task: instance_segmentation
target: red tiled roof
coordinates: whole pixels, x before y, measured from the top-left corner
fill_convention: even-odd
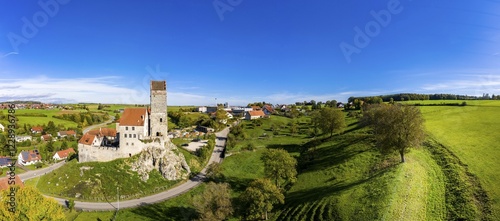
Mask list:
[[[269,105],[265,105],[262,107],[270,112],[274,112],[274,109]]]
[[[0,179],[0,190],[3,190],[8,189],[12,186],[9,183],[9,178],[11,177],[4,177]],[[24,184],[18,175],[16,175],[14,181],[15,181],[15,185],[20,185],[18,186],[24,187]]]
[[[64,158],[68,157],[70,153],[75,153],[74,149],[73,148],[69,148],[69,149],[59,151],[56,153],[59,157],[60,158]]]
[[[97,136],[105,136],[116,137],[116,133],[117,133],[116,129],[112,128],[100,128],[98,129],[92,130],[86,133]]]
[[[93,142],[95,138],[95,135],[92,135],[87,133],[83,135],[79,141],[79,143],[86,145],[92,145]]]
[[[256,111],[249,111],[248,113],[252,116],[265,116],[264,112],[262,110],[258,110]]]
[[[145,117],[146,119],[147,110],[146,108],[126,108],[120,118],[120,126],[142,126],[144,125]]]
[[[52,136],[49,134],[45,134],[47,135],[42,135],[42,139],[45,141],[49,141],[50,140]]]
[[[67,131],[59,131],[59,134],[62,135],[76,135],[76,132],[73,130],[69,130]]]
[[[261,110],[261,107],[259,106],[251,106],[251,107],[254,111]]]
[[[43,127],[39,126],[35,126],[37,127],[32,127],[32,131],[42,132],[43,131]]]

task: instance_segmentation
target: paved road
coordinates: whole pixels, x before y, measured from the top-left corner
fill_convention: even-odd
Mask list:
[[[198,175],[182,184],[166,191],[153,195],[137,199],[128,200],[120,202],[99,203],[93,202],[87,202],[75,201],[75,208],[87,211],[99,211],[114,210],[118,208],[125,208],[136,207],[149,204],[160,202],[172,198],[188,191],[193,188],[197,186],[203,182],[205,175],[206,167],[213,162],[217,162],[219,163],[222,161],[221,154],[223,151],[226,141],[227,135],[229,131],[229,127],[224,129],[216,134],[216,145],[207,165],[205,167]],[[65,199],[46,196],[52,198],[58,201],[61,205],[65,205]]]
[[[64,165],[65,161],[61,161],[48,167],[40,169],[28,171],[19,175],[19,176],[21,179],[23,181],[37,177],[38,177],[45,174],[50,172]]]
[[[85,128],[82,132],[84,134],[93,129],[99,127],[103,127],[108,125],[106,124],[113,122],[115,118],[114,116],[110,116],[110,119],[107,121],[100,124],[94,125],[89,126]]]

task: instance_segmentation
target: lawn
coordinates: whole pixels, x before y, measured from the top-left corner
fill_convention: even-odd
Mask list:
[[[497,187],[500,182],[500,174],[498,170],[500,163],[498,159],[500,155],[500,149],[498,145],[498,135],[496,134],[500,129],[500,101],[470,101],[475,106],[455,107],[449,107],[445,106],[435,107],[420,107],[426,120],[426,127],[429,132],[434,138],[456,154],[461,161],[467,165],[469,169],[473,174],[477,175],[482,185],[486,190],[491,200],[494,219],[500,221],[500,188]]]

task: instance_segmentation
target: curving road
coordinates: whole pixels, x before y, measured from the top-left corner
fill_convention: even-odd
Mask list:
[[[204,180],[207,166],[214,162],[220,163],[222,160],[221,155],[224,149],[229,128],[224,129],[216,134],[216,144],[213,152],[206,166],[198,175],[182,184],[173,188],[157,194],[141,198],[117,202],[111,202],[107,203],[101,202],[87,202],[75,201],[75,208],[86,211],[104,211],[115,210],[121,208],[130,208],[164,201],[184,193],[197,186]],[[59,198],[48,196],[45,197],[53,198],[61,204],[65,206],[66,199]],[[43,173],[36,171],[29,171],[37,173],[33,177],[27,176],[21,180],[30,179],[37,176],[39,176]],[[49,172],[62,166],[64,162],[59,162],[60,165],[45,172]]]

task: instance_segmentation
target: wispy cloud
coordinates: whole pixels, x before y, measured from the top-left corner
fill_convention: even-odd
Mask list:
[[[446,80],[434,83],[426,84],[421,87],[422,90],[433,93],[456,93],[472,95],[481,95],[484,93],[500,93],[500,75],[493,75],[491,74],[487,75],[481,74],[476,75],[461,75],[458,79]]]

